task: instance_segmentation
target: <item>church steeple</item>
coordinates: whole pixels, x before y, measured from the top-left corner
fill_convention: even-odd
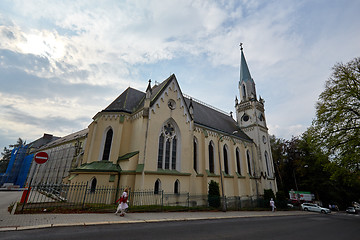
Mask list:
[[[240,79],[239,83],[240,101],[243,101],[256,100],[256,92],[255,83],[252,78],[246,61],[245,58],[243,51],[242,43],[240,43],[241,58],[240,67]]]
[[[266,122],[264,101],[261,97],[257,98],[256,93],[255,83],[250,74],[248,66],[246,62],[242,46],[240,43],[241,56],[239,89],[240,93],[240,102],[235,102],[236,114],[237,123],[241,130],[247,134],[252,139],[256,145],[256,150],[253,154],[257,154],[259,161],[254,165],[255,176],[260,178],[274,179],[274,170],[268,131]],[[264,188],[273,188],[269,184],[268,186],[264,186]]]
[[[240,82],[245,81],[251,81],[252,79],[251,74],[250,76],[250,71],[249,71],[247,63],[244,56],[243,50],[242,43],[240,45],[241,55],[240,72]]]

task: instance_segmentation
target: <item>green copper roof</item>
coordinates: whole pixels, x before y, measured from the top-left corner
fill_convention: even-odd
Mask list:
[[[94,161],[96,162],[88,163],[84,164],[79,167],[71,171],[74,172],[121,172],[121,169],[119,165],[117,164],[113,164],[112,162],[108,161]]]
[[[241,50],[241,56],[240,73],[240,82],[244,81],[248,81],[252,79],[244,56],[243,50]]]
[[[117,161],[126,160],[138,154],[140,152],[138,151],[134,151],[136,152],[131,152],[119,157],[118,159],[119,160]]]

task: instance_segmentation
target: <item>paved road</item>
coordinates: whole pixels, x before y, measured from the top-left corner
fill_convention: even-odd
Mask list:
[[[0,239],[49,239],[49,233],[52,239],[102,239],[118,239],[120,235],[127,234],[129,239],[183,239],[187,238],[196,239],[237,239],[241,238],[246,239],[273,239],[275,235],[277,240],[286,239],[301,239],[305,236],[310,236],[315,239],[326,239],[322,237],[328,235],[327,239],[360,239],[360,219],[359,215],[350,215],[343,213],[320,214],[301,211],[245,211],[223,212],[187,212],[131,213],[122,218],[111,213],[97,214],[24,214],[12,215],[6,210],[10,203],[20,200],[22,192],[0,192]],[[342,237],[334,238],[340,234]]]
[[[19,201],[22,195],[22,191],[0,191],[0,214],[8,211],[7,210],[7,209],[10,204]]]
[[[248,212],[244,211],[226,212],[182,212],[168,213],[164,212],[142,213],[130,213],[122,218],[111,213],[93,214],[50,214],[46,213],[42,214],[20,214],[12,215],[6,210],[10,203],[20,199],[22,192],[4,192],[0,191],[0,232],[8,231],[33,229],[40,228],[48,228],[68,226],[80,226],[89,225],[131,223],[143,223],[167,221],[185,221],[205,219],[237,218],[242,217],[270,216],[289,215],[310,214],[308,213],[299,211],[291,212],[286,212],[252,211]]]
[[[205,239],[209,240],[232,239],[261,240],[275,239],[278,240],[297,240],[312,239],[323,240],[360,239],[360,217],[353,216],[342,214],[304,214],[306,215],[290,216],[252,217],[189,221],[177,221],[150,223],[118,224],[104,225],[66,227],[37,229],[21,231],[0,232],[0,240],[17,239],[49,239],[49,235],[53,239],[81,240],[82,239],[90,240],[123,239],[169,239],[173,240],[182,239]]]

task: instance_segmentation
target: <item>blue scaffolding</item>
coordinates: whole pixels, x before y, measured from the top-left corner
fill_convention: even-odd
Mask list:
[[[1,187],[4,183],[8,183],[22,187],[24,187],[29,170],[33,159],[34,154],[27,155],[27,153],[29,145],[24,145],[13,149],[11,153],[11,157],[5,173],[0,173],[0,185]]]

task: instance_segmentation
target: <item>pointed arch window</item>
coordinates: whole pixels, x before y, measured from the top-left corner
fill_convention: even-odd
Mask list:
[[[178,135],[176,129],[176,128],[173,123],[169,121],[162,127],[161,132],[159,137],[158,156],[158,163],[157,165],[158,169],[165,169],[176,170],[178,166],[177,167],[178,151]]]
[[[172,152],[171,157],[172,155],[171,165],[172,163],[171,169],[176,169],[176,154],[177,148],[176,150],[177,146],[177,140],[176,135],[173,139],[172,144]]]
[[[159,138],[159,142],[158,155],[158,168],[162,168],[163,164],[163,160],[164,144],[164,134],[162,133]]]
[[[240,176],[241,175],[241,171],[240,158],[240,152],[239,148],[236,148],[236,154],[235,152],[236,156],[236,160],[237,172]]]
[[[198,155],[198,147],[197,140],[198,139],[194,138],[193,143],[193,169],[196,171],[194,172],[198,172],[198,165],[197,167],[198,158],[197,153]]]
[[[174,184],[174,193],[176,194],[180,194],[180,184],[179,180],[176,180]]]
[[[214,169],[214,148],[213,143],[211,140],[208,147],[209,155],[209,169],[210,173],[214,173],[215,172]]]
[[[251,169],[251,163],[250,154],[249,150],[247,150],[246,155],[247,159],[248,171],[249,175],[252,176]]]
[[[228,156],[227,145],[224,145],[223,150],[223,156],[224,166],[224,170],[225,174],[229,174],[228,158]]]
[[[269,161],[268,157],[269,159],[267,151],[265,151],[265,160],[267,172],[267,175],[270,176],[269,165]]]
[[[90,189],[90,193],[95,193],[97,183],[97,179],[94,177],[91,182]]]
[[[110,153],[112,141],[113,134],[113,130],[111,128],[107,131],[105,140],[104,144],[104,148],[103,153],[102,160],[109,160]]]
[[[154,194],[160,194],[161,188],[161,183],[160,179],[157,179],[154,186]]]
[[[244,84],[242,86],[243,99],[245,100],[246,98],[246,88]]]

